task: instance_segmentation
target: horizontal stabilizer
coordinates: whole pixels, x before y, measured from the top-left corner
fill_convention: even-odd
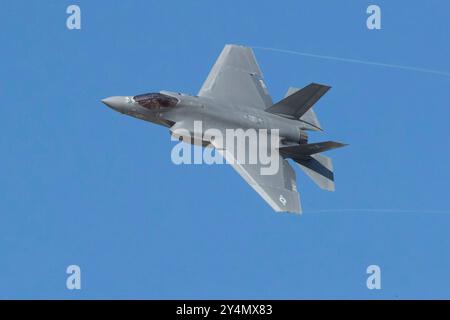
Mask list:
[[[283,146],[279,148],[280,153],[286,157],[291,158],[295,160],[304,158],[311,155],[342,147],[347,145],[342,143],[331,141],[326,141],[328,142],[323,142],[307,144],[296,145],[290,146]]]
[[[330,191],[334,191],[335,189],[334,177],[332,160],[328,157],[318,154],[310,156],[306,159],[296,161],[300,168],[322,189]]]
[[[315,83],[311,83],[311,84],[296,92],[288,96],[279,102],[266,109],[267,112],[280,115],[288,118],[295,119],[300,119],[330,88],[332,87]]]

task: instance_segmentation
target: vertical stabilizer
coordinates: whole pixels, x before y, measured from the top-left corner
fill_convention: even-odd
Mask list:
[[[307,175],[322,189],[330,191],[334,191],[335,189],[333,166],[331,158],[324,156],[320,154],[314,154],[303,160],[295,160],[295,161],[305,173]]]
[[[306,122],[316,128],[321,130],[318,120],[315,114],[311,109],[316,102],[332,87],[315,83],[312,83],[301,89],[293,88],[289,88],[285,98],[269,107],[265,111],[284,117],[291,119],[294,119]]]
[[[322,130],[321,124],[320,123],[313,109],[314,108],[310,108],[304,115],[300,117],[300,120],[305,122],[321,130]],[[300,88],[290,87],[286,93],[285,98],[295,93],[300,90],[302,90]]]

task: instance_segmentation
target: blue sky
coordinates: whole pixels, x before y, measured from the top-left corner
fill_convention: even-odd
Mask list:
[[[0,298],[190,298],[370,298],[450,298],[450,151],[448,139],[450,135],[450,77],[296,56],[259,50],[255,52],[274,100],[279,100],[289,86],[303,86],[314,81],[334,87],[315,107],[325,132],[312,135],[313,141],[334,140],[350,143],[350,147],[332,152],[336,174],[336,193],[323,192],[298,170],[298,183],[305,212],[302,216],[276,214],[229,166],[176,166],[170,161],[171,142],[167,129],[115,113],[100,103],[100,99],[112,95],[130,95],[164,89],[196,94],[225,43],[233,43],[286,49],[312,53],[449,71],[450,44],[448,40],[450,2],[441,1],[375,1],[382,9],[382,31],[369,31],[366,27],[368,1],[207,1],[3,1],[0,12],[1,57],[0,88]],[[66,27],[66,7],[72,3],[82,7],[82,30],[70,32]],[[65,288],[67,265],[78,264],[82,271],[82,291],[70,291]],[[382,267],[382,290],[366,289],[366,267],[373,264]],[[349,209],[393,209],[399,212],[368,212]],[[319,213],[315,210],[333,210],[337,212]]]

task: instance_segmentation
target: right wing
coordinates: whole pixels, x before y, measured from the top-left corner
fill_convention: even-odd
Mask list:
[[[272,105],[272,100],[263,81],[263,75],[257,63],[252,49],[247,47],[235,45],[226,45],[214,65],[198,94],[200,96],[206,96],[226,105],[228,104],[238,106],[242,105],[261,109],[265,109]]]

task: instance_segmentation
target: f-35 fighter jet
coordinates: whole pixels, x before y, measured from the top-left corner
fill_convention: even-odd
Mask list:
[[[101,101],[118,112],[168,127],[173,135],[181,128],[189,132],[191,138],[196,135],[194,122],[201,121],[203,130],[214,128],[220,132],[232,129],[278,130],[279,142],[275,155],[280,162],[276,174],[265,175],[261,173],[261,163],[249,163],[236,159],[235,153],[228,153],[227,146],[221,141],[202,135],[199,138],[203,146],[215,147],[226,159],[254,190],[277,212],[286,212],[301,213],[301,207],[296,184],[296,174],[287,159],[292,159],[320,188],[334,192],[334,177],[331,159],[319,153],[341,147],[346,145],[331,141],[315,143],[308,143],[307,131],[322,131],[321,126],[312,107],[331,87],[313,82],[302,89],[289,88],[284,99],[274,104],[269,94],[253,52],[251,48],[237,45],[226,45],[214,65],[197,96],[166,91],[132,96],[116,96],[107,98]]]

